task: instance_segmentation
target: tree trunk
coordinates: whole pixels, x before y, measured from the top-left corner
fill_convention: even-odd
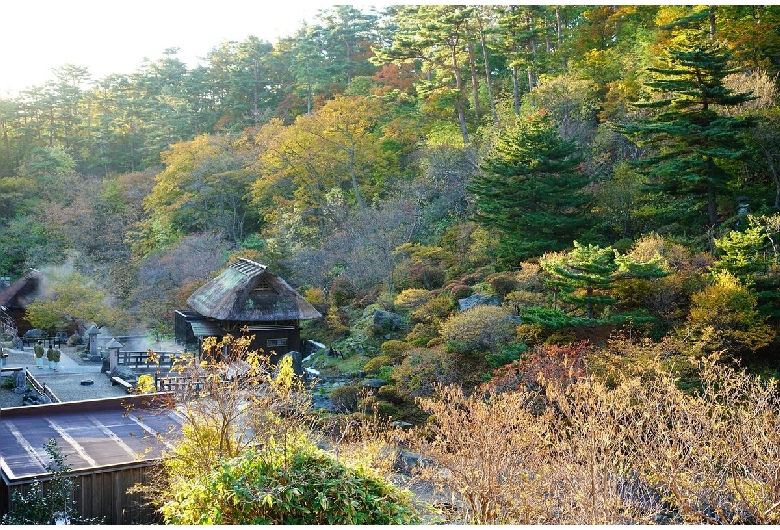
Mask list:
[[[494,125],[498,123],[498,119],[492,87],[492,82],[490,74],[489,60],[481,17],[477,17],[479,28],[480,43],[482,48],[485,71],[486,83],[488,94],[489,102],[493,118]]]
[[[355,167],[355,149],[354,144],[350,149],[349,153],[349,157],[350,173],[351,181],[360,213],[362,218],[365,218],[365,206],[362,199],[358,185],[356,172]]]
[[[707,193],[708,191],[708,213],[709,221],[711,226],[715,226],[718,222],[717,214],[716,193],[715,187],[713,183],[709,183]]]
[[[465,147],[469,145],[469,138],[466,126],[465,113],[462,95],[462,77],[458,65],[457,58],[456,45],[454,44],[450,46],[453,69],[456,81],[456,104],[458,115],[458,119]]]
[[[566,71],[567,66],[567,62],[566,57],[562,52],[562,24],[561,19],[560,8],[556,6],[555,11],[556,19],[557,41],[557,50],[561,55],[561,59],[563,71]]]
[[[472,89],[474,104],[475,116],[478,121],[480,119],[479,90],[479,85],[473,49],[473,44],[469,41],[467,48],[469,56],[470,68],[472,80]]]
[[[473,44],[469,36],[468,27],[466,24],[466,43],[469,60],[469,64],[472,83],[472,91],[474,103],[475,117],[478,122],[480,118],[479,95],[479,90],[478,79]]]

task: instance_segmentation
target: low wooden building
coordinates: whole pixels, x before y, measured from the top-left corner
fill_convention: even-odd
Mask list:
[[[107,524],[146,524],[158,522],[154,512],[137,493],[128,493],[127,489],[137,483],[145,483],[153,468],[158,465],[162,450],[170,447],[181,431],[181,418],[168,405],[172,396],[156,394],[131,396],[0,409],[0,513],[8,513],[12,508],[13,491],[26,491],[35,480],[46,482],[50,475],[46,468],[49,458],[43,446],[50,439],[55,439],[72,471],[70,475],[76,483],[74,496],[79,514],[84,517],[102,517]]]
[[[200,350],[203,339],[207,337],[222,337],[229,333],[234,336],[253,335],[254,339],[249,348],[262,351],[275,359],[292,351],[301,351],[300,321],[323,317],[319,312],[282,278],[268,271],[266,266],[245,258],[239,258],[216,277],[196,290],[186,301],[190,309],[177,311],[175,317],[175,336],[178,344]]]

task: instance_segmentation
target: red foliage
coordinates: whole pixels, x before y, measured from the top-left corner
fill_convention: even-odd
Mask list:
[[[542,376],[545,380],[556,382],[562,386],[566,386],[585,375],[584,358],[593,350],[593,346],[587,341],[581,341],[576,343],[561,346],[544,344],[536,346],[524,359],[516,361],[494,370],[492,379],[483,386],[484,390],[494,393],[510,392],[519,389],[528,384],[537,382]]]
[[[373,76],[374,81],[388,85],[407,93],[412,93],[414,88],[414,84],[420,77],[419,73],[414,70],[414,66],[410,64],[403,64],[399,65],[391,64],[385,64],[380,71]]]

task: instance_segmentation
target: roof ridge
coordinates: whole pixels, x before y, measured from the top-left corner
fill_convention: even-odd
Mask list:
[[[254,261],[247,258],[239,257],[237,261],[230,265],[231,268],[251,278],[260,274],[267,270],[267,266],[263,264]]]

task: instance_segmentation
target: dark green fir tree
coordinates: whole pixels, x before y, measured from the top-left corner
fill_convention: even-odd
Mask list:
[[[471,179],[467,189],[474,194],[476,210],[475,219],[480,225],[498,235],[498,260],[505,264],[516,265],[518,261],[550,251],[559,250],[569,245],[573,237],[577,237],[586,224],[585,209],[588,199],[583,190],[590,180],[581,167],[576,144],[561,137],[547,112],[541,111],[518,120],[517,126],[503,133],[492,150],[485,156],[480,167],[481,171]]]
[[[653,92],[661,94],[659,99],[635,104],[635,106],[659,110],[652,116],[634,123],[618,126],[618,130],[641,145],[652,147],[650,156],[639,163],[646,173],[651,187],[677,198],[695,199],[706,211],[706,222],[711,226],[718,224],[718,198],[725,193],[733,177],[727,170],[727,162],[743,158],[747,152],[737,133],[753,124],[749,118],[727,116],[719,113],[718,109],[736,106],[753,98],[749,93],[734,93],[724,85],[724,77],[734,72],[728,68],[730,55],[726,48],[712,39],[710,33],[687,30],[680,33],[673,46],[666,50],[663,65],[649,69],[653,77],[646,85]]]

